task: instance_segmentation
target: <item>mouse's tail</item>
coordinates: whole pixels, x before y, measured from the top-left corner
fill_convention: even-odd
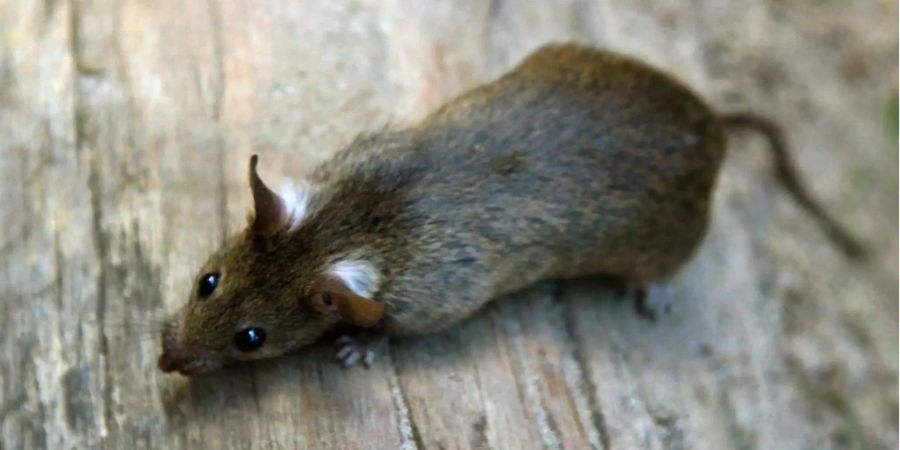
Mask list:
[[[823,230],[839,249],[850,258],[856,260],[862,260],[866,258],[867,254],[866,248],[832,217],[812,195],[801,181],[798,172],[789,155],[786,141],[782,128],[772,121],[752,113],[737,112],[724,114],[720,118],[726,128],[752,130],[761,133],[769,142],[774,161],[776,174],[779,181],[801,207],[814,218]]]

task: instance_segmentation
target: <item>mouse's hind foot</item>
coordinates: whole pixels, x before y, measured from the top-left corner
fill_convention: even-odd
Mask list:
[[[631,295],[634,303],[634,309],[638,316],[652,322],[656,322],[660,316],[669,314],[671,311],[671,285],[668,283],[655,283],[651,284],[639,283],[634,283],[625,291]]]

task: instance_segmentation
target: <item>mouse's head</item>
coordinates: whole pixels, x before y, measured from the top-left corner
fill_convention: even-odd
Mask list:
[[[268,189],[256,173],[257,156],[250,159],[250,181],[255,207],[246,230],[233,237],[207,261],[194,279],[188,304],[177,313],[165,327],[162,334],[162,352],[158,361],[159,368],[165,372],[177,371],[187,375],[205,373],[236,362],[269,358],[309,345],[331,327],[340,322],[362,327],[373,326],[383,315],[383,305],[370,299],[365,280],[376,276],[363,261],[342,261],[326,266],[324,261],[314,255],[305,258],[282,248],[290,242],[292,212],[282,197]]]

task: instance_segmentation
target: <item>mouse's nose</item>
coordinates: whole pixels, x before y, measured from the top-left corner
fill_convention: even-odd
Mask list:
[[[164,350],[158,359],[158,368],[164,372],[170,372],[182,370],[187,362],[186,358],[181,358],[169,351]]]
[[[182,369],[188,361],[177,349],[176,342],[177,340],[175,326],[169,325],[163,330],[161,342],[162,346],[162,352],[157,362],[158,368],[164,372],[170,372]]]

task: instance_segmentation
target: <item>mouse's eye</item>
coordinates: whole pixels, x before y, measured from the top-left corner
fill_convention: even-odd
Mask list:
[[[240,331],[234,336],[234,344],[240,351],[249,352],[256,350],[262,346],[266,338],[266,334],[264,330],[260,328],[248,328]]]
[[[219,282],[220,276],[221,275],[217,272],[205,274],[201,277],[199,282],[198,293],[199,297],[205,298],[212,294],[216,288]]]

